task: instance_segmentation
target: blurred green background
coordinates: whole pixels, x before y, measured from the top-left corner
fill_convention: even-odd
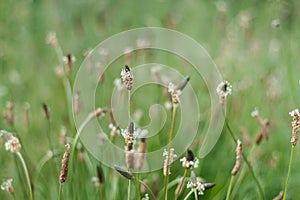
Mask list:
[[[31,174],[35,173],[34,167],[48,149],[45,134],[47,130],[47,123],[42,114],[42,103],[47,103],[51,109],[51,137],[57,142],[62,124],[67,127],[68,134],[72,134],[67,120],[68,114],[63,87],[54,70],[59,63],[52,47],[46,43],[46,36],[51,30],[55,32],[65,54],[70,53],[77,58],[70,79],[72,83],[80,64],[84,59],[84,52],[92,48],[110,36],[129,29],[148,26],[165,27],[179,31],[190,36],[205,47],[225,79],[233,84],[233,94],[229,97],[228,110],[228,118],[235,133],[240,136],[238,132],[240,126],[245,126],[253,139],[253,141],[260,127],[250,115],[256,106],[263,117],[270,120],[270,137],[268,141],[263,141],[255,150],[254,168],[264,188],[266,199],[273,199],[284,187],[289,158],[291,130],[289,111],[299,106],[300,93],[299,76],[300,30],[299,1],[263,1],[259,0],[243,1],[207,1],[185,0],[180,1],[152,0],[131,1],[107,0],[95,1],[91,0],[33,1],[2,0],[0,4],[0,109],[6,111],[6,101],[12,101],[15,105],[15,124],[13,128],[1,117],[0,128],[16,132],[20,138],[31,169]],[[225,130],[218,143],[211,153],[201,160],[201,166],[196,172],[208,181],[218,184],[215,188],[207,192],[202,199],[224,199],[230,176],[230,171],[234,163],[235,147]],[[0,160],[1,166],[0,179],[13,177],[17,200],[21,198],[23,183],[18,176],[13,155],[6,152],[2,143]],[[251,175],[246,175],[238,189],[235,199],[258,199],[257,189]],[[300,176],[298,168],[300,164],[299,147],[296,146],[295,156],[289,190],[288,199],[297,199]],[[21,117],[27,101],[30,106],[30,127],[25,127]],[[53,180],[47,187],[53,194],[47,197],[51,199],[56,197],[57,186]],[[172,178],[182,174],[183,171],[178,164]],[[0,191],[0,199],[7,199],[11,198],[6,192]],[[121,200],[126,194],[125,187],[120,190]],[[105,81],[112,82],[116,77],[107,76]],[[86,192],[85,185],[91,177],[87,177],[85,182],[80,183]],[[157,172],[148,177],[161,176],[161,172]],[[48,198],[38,194],[37,199]],[[192,147],[197,152],[196,142]],[[249,147],[245,147],[245,153],[249,152]],[[43,184],[38,181],[33,184]],[[191,83],[197,85],[196,81]]]

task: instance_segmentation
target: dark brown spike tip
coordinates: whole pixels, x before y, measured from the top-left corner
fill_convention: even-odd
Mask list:
[[[128,65],[125,65],[125,70],[126,72],[130,72],[130,69]]]
[[[194,155],[192,151],[193,150],[188,149],[187,152],[187,160],[190,161],[194,161]]]
[[[122,168],[117,165],[115,165],[113,166],[115,170],[121,174],[121,175],[130,180],[134,178],[133,177],[132,173]]]
[[[216,184],[214,183],[204,183],[205,190],[210,189],[216,186]]]

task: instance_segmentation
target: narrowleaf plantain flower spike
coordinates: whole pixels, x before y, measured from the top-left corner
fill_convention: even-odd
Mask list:
[[[219,101],[221,105],[224,105],[226,101],[226,97],[231,94],[232,90],[232,88],[231,84],[227,81],[222,81],[217,87],[216,89],[217,93],[219,96]]]
[[[199,195],[203,195],[205,190],[205,185],[199,181],[198,181],[196,176],[193,170],[191,173],[190,180],[187,184],[187,188],[191,188],[193,192],[199,191],[198,192]]]
[[[97,108],[97,109],[90,113],[89,116],[91,118],[102,116],[104,116],[107,111],[107,109],[103,108]]]
[[[76,60],[76,58],[70,54],[67,54],[67,56],[63,57],[63,60],[66,66],[66,71],[67,73],[71,73],[72,71],[72,62],[73,64]]]
[[[163,171],[164,176],[166,176],[168,174],[170,175],[171,174],[170,169],[172,163],[175,157],[176,159],[177,155],[174,152],[174,148],[171,148],[169,151],[169,152],[165,149],[164,148],[163,156],[165,156]]]
[[[291,142],[294,147],[296,145],[298,140],[298,136],[300,125],[300,116],[299,111],[300,110],[296,109],[288,113],[292,116],[293,119],[292,124],[292,135]]]
[[[282,200],[284,195],[284,192],[283,191],[279,191],[281,192],[274,198],[272,199],[275,200]]]
[[[180,95],[181,95],[183,90],[186,86],[190,79],[190,77],[188,76],[186,77],[176,86],[171,82],[170,81],[168,87],[168,91],[171,95],[172,101],[173,104],[177,104],[180,103]]]
[[[68,143],[66,146],[67,148],[63,156],[61,168],[59,181],[61,182],[59,183],[64,183],[66,181],[68,173],[69,160],[70,154],[70,146]]]
[[[187,169],[189,169],[193,167],[193,168],[197,168],[199,164],[199,162],[198,158],[195,158],[193,153],[192,150],[188,149],[187,152],[187,156],[180,159],[180,162],[182,162],[182,166],[186,168]]]
[[[236,154],[236,162],[234,168],[233,168],[231,173],[232,173],[233,176],[235,176],[238,172],[241,166],[242,160],[242,144],[240,140],[237,141]]]
[[[144,164],[145,159],[146,147],[146,138],[141,138],[138,149],[138,157],[135,168],[138,170],[141,170]]]
[[[99,183],[102,184],[104,183],[104,176],[103,171],[100,165],[97,165],[97,174]]]
[[[117,165],[115,165],[113,166],[116,171],[129,180],[133,179],[134,178],[131,172],[126,170],[122,168]]]
[[[1,185],[1,190],[5,190],[10,193],[13,193],[14,191],[14,187],[12,185],[13,179],[9,178],[11,179],[4,179],[3,183]]]
[[[8,139],[5,144],[5,148],[7,151],[11,151],[12,153],[16,153],[20,151],[21,147],[21,145],[17,137],[16,137],[11,134],[9,136],[8,134]]]
[[[125,86],[128,89],[126,90],[131,90],[133,86],[133,81],[134,79],[131,68],[127,65],[126,64],[124,69],[122,69],[121,74],[122,81]]]
[[[43,112],[46,119],[49,120],[50,116],[50,109],[46,103],[43,103],[42,106]]]

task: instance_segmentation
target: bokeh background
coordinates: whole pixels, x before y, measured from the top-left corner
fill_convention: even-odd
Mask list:
[[[70,78],[71,83],[75,79],[76,71],[85,57],[84,53],[112,35],[133,28],[154,26],[170,28],[188,35],[205,47],[225,79],[233,84],[233,92],[228,101],[228,118],[232,128],[239,137],[239,127],[245,126],[253,141],[260,127],[250,114],[257,107],[261,116],[270,120],[270,139],[255,147],[252,163],[265,191],[266,199],[272,199],[284,188],[290,150],[291,118],[287,113],[299,105],[300,96],[299,67],[300,17],[297,11],[300,5],[298,1],[289,0],[218,1],[174,0],[133,1],[105,0],[98,1],[86,0],[44,1],[40,0],[30,1],[20,1],[13,0],[0,2],[0,107],[2,111],[6,110],[7,101],[12,101],[15,106],[15,122],[13,128],[1,117],[0,128],[16,132],[22,143],[22,149],[28,162],[35,188],[37,199],[56,199],[58,185],[56,181],[59,174],[50,173],[50,166],[46,166],[43,172],[49,181],[43,182],[37,178],[35,167],[49,149],[45,134],[48,130],[47,120],[43,117],[42,104],[46,103],[51,108],[51,128],[50,133],[53,141],[59,141],[61,126],[65,126],[69,135],[73,134],[68,121],[68,113],[63,85],[55,73],[55,67],[60,64],[52,47],[46,43],[46,36],[50,31],[54,31],[65,54],[70,53],[77,58]],[[225,130],[211,153],[201,160],[197,173],[209,181],[218,184],[215,188],[207,192],[202,199],[224,199],[230,178],[230,173],[235,157],[235,147],[228,134]],[[0,162],[1,166],[0,179],[12,177],[17,200],[26,194],[23,188],[24,182],[18,161],[6,151],[2,141],[0,149]],[[234,199],[258,199],[257,187],[248,171],[237,189]],[[297,199],[300,176],[298,168],[300,164],[299,149],[297,145],[290,183],[288,199]],[[77,181],[82,188],[81,198],[87,198],[94,190],[90,174]],[[162,180],[161,171],[143,176],[149,180],[151,186],[153,180],[158,179],[162,190]],[[29,114],[30,126],[25,126],[22,120],[24,107],[29,106]],[[126,194],[126,187],[122,187],[122,182],[118,182],[119,186],[111,190],[120,195],[119,200]],[[183,171],[179,164],[174,168],[173,179],[180,175]],[[0,199],[12,198],[5,192],[0,190]],[[112,83],[116,77],[106,76],[104,81]],[[197,141],[191,147],[197,152]],[[200,83],[200,91],[207,91]],[[250,147],[245,147],[245,152],[249,153]],[[119,76],[120,67],[114,73]],[[123,66],[121,59],[116,65]],[[110,168],[103,166],[108,173]],[[196,88],[198,83],[191,82]],[[93,194],[89,199],[98,197]],[[64,149],[57,144],[58,148]],[[60,162],[58,157],[56,163]],[[106,190],[110,190],[107,185]]]

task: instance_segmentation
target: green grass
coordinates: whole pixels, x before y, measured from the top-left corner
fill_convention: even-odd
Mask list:
[[[300,6],[298,1],[226,1],[227,13],[222,15],[217,9],[214,1],[165,1],[161,0],[151,1],[79,1],[18,1],[14,0],[0,3],[0,106],[1,112],[6,110],[6,101],[12,101],[15,105],[15,126],[8,125],[2,116],[0,120],[0,128],[16,133],[22,144],[21,151],[28,168],[33,187],[34,199],[56,199],[59,191],[59,172],[62,158],[65,148],[59,141],[61,126],[67,127],[67,136],[73,138],[76,131],[70,122],[68,106],[62,81],[56,76],[54,69],[60,63],[53,48],[46,44],[46,36],[49,31],[55,31],[64,53],[72,53],[77,59],[69,79],[72,86],[81,63],[84,59],[83,53],[114,34],[133,28],[148,26],[168,27],[189,35],[205,47],[225,79],[233,84],[233,94],[228,98],[227,117],[233,132],[240,139],[239,126],[245,126],[254,141],[260,127],[250,114],[257,106],[262,117],[270,119],[270,137],[268,141],[264,141],[254,149],[252,166],[262,185],[266,199],[271,199],[284,189],[290,154],[291,120],[288,112],[299,106],[300,94],[299,76],[300,72],[299,47],[300,16],[296,9]],[[225,127],[216,145],[208,155],[200,159],[200,167],[195,169],[195,173],[210,182],[216,183],[216,187],[207,191],[199,199],[225,199],[235,157],[235,145]],[[190,148],[196,153],[203,138],[201,134],[207,131],[210,103],[206,85],[202,79],[192,75],[196,72],[184,61],[160,50],[153,52],[146,50],[143,55],[135,58],[131,67],[155,61],[171,66],[185,75],[191,74],[190,84],[196,91],[201,114],[199,134]],[[96,166],[100,163],[83,147],[84,161],[80,161],[76,155],[79,150],[75,149],[74,164],[70,172],[72,176],[63,184],[62,199],[100,199],[100,189],[91,182],[92,176],[97,176]],[[3,142],[0,146],[0,160],[1,166],[0,181],[5,178],[13,178],[13,185],[15,189],[15,199],[28,198],[25,176],[17,156],[5,151]],[[158,102],[163,105],[168,99],[162,95],[163,88],[147,86],[138,90],[132,97],[132,113],[141,108],[144,113],[140,122],[143,126],[150,121],[148,114],[149,105]],[[105,181],[102,190],[104,199],[125,199],[127,195],[127,180],[115,172],[111,166],[102,165],[105,177]],[[114,78],[119,78],[121,69],[125,65],[122,57],[112,63],[105,75],[104,83],[98,86],[96,93],[96,106],[109,107]],[[259,199],[256,185],[247,167],[246,172],[240,185],[233,185],[233,191],[238,187],[234,199]],[[287,199],[297,199],[300,173],[296,170],[300,166],[299,147],[295,146],[295,150]],[[161,146],[160,141],[167,141],[167,136],[162,135],[169,132],[171,115],[168,111],[167,122],[161,131],[161,136],[147,141],[147,151],[154,150]],[[149,185],[152,189],[158,179],[158,191],[163,190],[163,179],[162,170],[140,174],[140,180],[147,179]],[[36,172],[38,164],[51,148],[46,134],[50,135],[54,148],[60,151],[57,156],[46,162],[40,173]],[[171,167],[170,181],[182,175],[185,170],[177,160]],[[50,106],[50,130],[41,110],[43,102]],[[30,104],[28,127],[22,120],[23,107],[26,101]],[[246,16],[248,11],[250,19],[248,28],[241,27],[241,17]],[[109,134],[108,125],[109,121],[107,116],[98,121],[106,127],[104,131]],[[281,25],[277,29],[271,26],[272,19],[280,19]],[[0,191],[0,199],[12,199],[11,195],[4,191]],[[123,149],[124,142],[121,136],[114,141]],[[172,199],[176,186],[169,189],[168,197]],[[244,146],[245,155],[249,155],[250,147]],[[131,195],[135,194],[134,182],[131,183]],[[189,192],[186,188],[180,200]],[[145,94],[149,94],[149,98],[145,99]],[[178,113],[185,111],[178,109]]]

